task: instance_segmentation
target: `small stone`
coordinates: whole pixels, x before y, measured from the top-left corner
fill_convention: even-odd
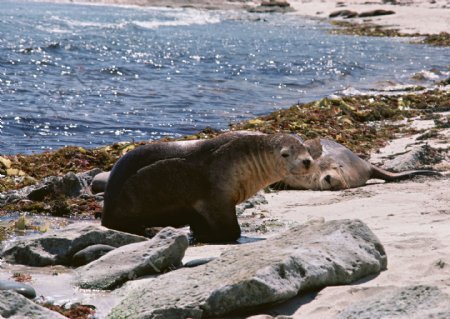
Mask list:
[[[35,289],[31,286],[23,283],[15,282],[17,281],[0,280],[0,290],[11,290],[16,292],[30,299],[34,299],[36,297],[36,293]]]
[[[105,191],[106,185],[109,178],[110,172],[104,172],[97,174],[93,179],[91,185],[91,189],[93,194],[95,194],[100,193]]]
[[[81,266],[85,265],[103,256],[109,252],[115,249],[115,247],[109,245],[95,244],[97,245],[92,245],[85,248],[79,251],[75,254],[73,255],[72,260],[72,266],[78,267]]]
[[[0,155],[0,168],[8,169],[11,168],[11,164],[12,164],[11,160],[7,159],[8,158],[2,157]]]
[[[210,257],[208,258],[202,258],[194,259],[189,261],[184,264],[184,267],[188,267],[190,268],[195,267],[208,263],[213,260],[217,258],[215,257]]]
[[[21,170],[13,168],[8,168],[10,169],[6,169],[6,175],[11,176],[24,176],[27,174]]]

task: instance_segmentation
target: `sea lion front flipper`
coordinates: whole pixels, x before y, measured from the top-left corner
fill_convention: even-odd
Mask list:
[[[240,228],[237,219],[235,205],[230,201],[226,199],[220,199],[221,196],[215,196],[217,197],[201,200],[194,204],[194,208],[198,214],[193,219],[190,225],[196,239],[200,241],[211,242],[229,242],[236,241],[240,236]]]

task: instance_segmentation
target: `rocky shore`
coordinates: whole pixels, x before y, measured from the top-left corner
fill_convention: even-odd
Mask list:
[[[108,171],[119,157],[144,143],[121,143],[95,149],[86,149],[74,146],[40,154],[0,156],[0,225],[1,253],[0,276],[0,315],[5,317],[30,318],[269,318],[450,318],[450,240],[448,234],[450,219],[450,91],[448,79],[429,87],[409,86],[410,92],[383,91],[373,95],[337,96],[299,105],[230,126],[230,130],[255,130],[267,133],[282,132],[296,133],[305,138],[323,137],[338,141],[372,163],[394,171],[429,168],[443,172],[443,177],[419,177],[412,180],[386,184],[374,179],[365,187],[336,191],[300,191],[267,189],[237,208],[243,235],[237,244],[209,245],[189,243],[189,229],[155,229],[151,239],[102,228],[98,218],[102,208],[103,195],[95,190],[95,182],[102,172]],[[449,17],[449,1],[418,2],[388,1],[377,3],[322,1],[289,1],[289,6],[283,3],[229,2],[210,0],[183,1],[103,0],[118,4],[186,6],[208,9],[276,8],[325,19],[338,10],[349,10],[336,16],[348,31],[362,28],[383,35],[440,34],[450,21],[441,22],[440,16]],[[411,9],[417,13],[416,19],[421,22],[423,12],[432,15],[438,27],[416,23],[413,30],[407,17]],[[208,128],[183,140],[210,138],[222,133]],[[360,13],[375,9],[381,9],[396,12],[368,18]],[[443,34],[443,44],[449,38]]]
[[[409,296],[410,302],[402,308],[403,312],[421,316],[438,313],[448,314],[447,253],[450,246],[446,234],[450,197],[445,190],[449,188],[449,177],[423,177],[401,183],[381,184],[375,180],[365,187],[334,192],[294,191],[267,191],[237,208],[243,235],[239,243],[231,245],[188,245],[188,229],[164,229],[151,239],[108,230],[100,226],[96,217],[101,212],[102,194],[94,194],[92,187],[102,171],[109,170],[117,158],[140,144],[118,144],[99,149],[88,150],[72,147],[42,154],[0,157],[3,191],[0,195],[0,211],[5,218],[0,227],[3,236],[0,281],[5,301],[0,310],[20,316],[32,314],[39,318],[60,318],[59,314],[49,312],[49,308],[72,318],[93,316],[97,318],[150,317],[201,317],[242,318],[263,313],[278,316],[318,318],[344,318],[356,313],[365,313],[366,317],[385,318],[380,314],[393,312],[393,301],[384,297],[388,292],[394,299]],[[338,140],[374,163],[391,170],[431,168],[446,172],[450,170],[449,89],[442,85],[440,90],[426,90],[420,93],[332,98],[299,105],[235,125],[231,129],[255,129],[264,132],[301,132],[304,137],[322,136]],[[185,139],[207,138],[221,133],[208,129]],[[12,290],[34,300],[14,296]],[[424,312],[420,312],[410,303],[417,303]],[[365,302],[378,306],[366,309]],[[104,159],[99,166],[98,158]]]

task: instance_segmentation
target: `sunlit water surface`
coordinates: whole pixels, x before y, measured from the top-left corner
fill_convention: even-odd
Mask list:
[[[191,9],[166,9],[98,6],[0,1],[0,154],[27,153],[69,145],[93,147],[119,141],[145,140],[193,133],[208,126],[218,129],[226,129],[229,123],[266,113],[296,103],[320,98],[350,88],[364,90],[375,87],[381,82],[410,83],[412,75],[419,71],[445,67],[450,61],[450,50],[409,44],[400,39],[334,36],[327,33],[328,25],[315,21],[309,21],[293,15],[251,15],[237,12],[199,11]]]

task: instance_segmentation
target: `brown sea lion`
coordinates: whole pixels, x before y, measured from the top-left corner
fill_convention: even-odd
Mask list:
[[[284,178],[287,174],[307,175],[313,159],[302,142],[292,135],[280,134],[269,135],[255,134],[226,133],[212,139],[196,141],[157,143],[142,146],[124,155],[113,167],[106,187],[102,223],[106,227],[141,235],[146,227],[163,226],[181,226],[189,224],[197,240],[208,242],[231,241],[239,239],[240,231],[235,211],[235,205],[247,199],[261,189]]]
[[[357,187],[365,185],[369,179],[382,179],[388,182],[407,179],[419,175],[442,175],[438,172],[430,170],[415,170],[396,173],[390,172],[375,166],[362,159],[346,147],[336,142],[326,139],[305,140],[305,144],[311,149],[322,149],[322,153],[313,164],[310,170],[310,174],[302,175],[290,174],[283,179],[282,183],[293,189],[328,190],[338,190]]]

